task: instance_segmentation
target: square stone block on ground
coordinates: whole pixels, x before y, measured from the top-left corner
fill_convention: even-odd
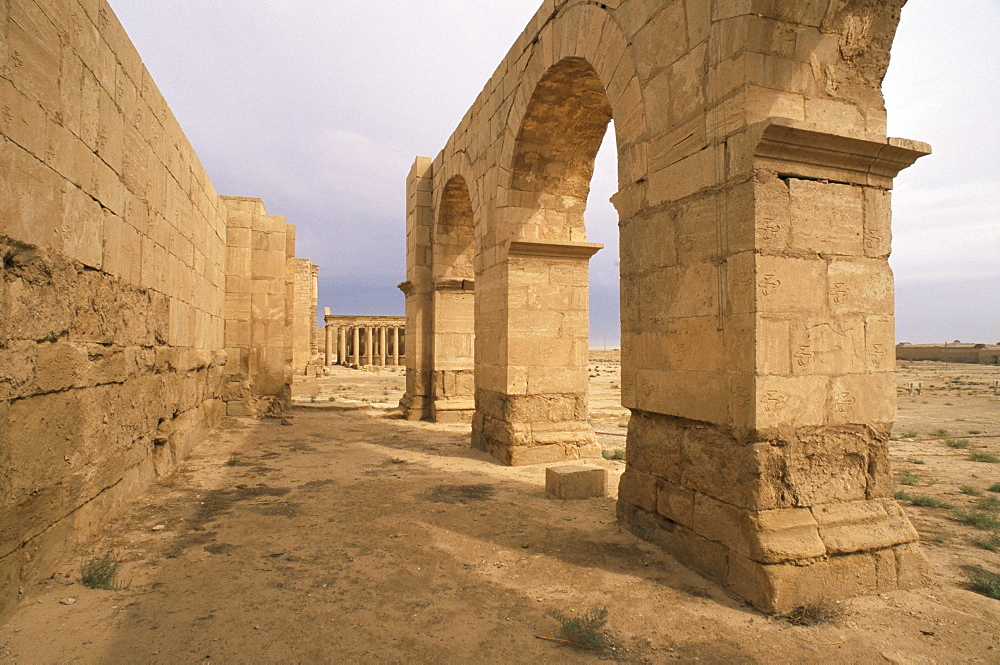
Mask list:
[[[607,489],[607,470],[599,466],[591,464],[575,464],[571,465],[554,466],[546,468],[546,491],[548,495],[560,499],[579,499],[599,497],[605,496]]]

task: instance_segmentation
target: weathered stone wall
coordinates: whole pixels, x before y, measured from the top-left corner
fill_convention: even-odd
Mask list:
[[[0,3],[0,615],[10,609],[33,581],[44,575],[113,510],[184,456],[223,412],[222,382],[226,356],[227,239],[236,225],[110,7],[103,0],[63,1],[8,0]],[[256,387],[271,394],[286,392],[285,349],[273,355],[264,348],[265,370]],[[268,303],[247,321],[249,325],[277,317]],[[281,221],[279,268],[284,281],[286,237]],[[286,301],[282,294],[279,308],[283,325]]]
[[[317,357],[317,326],[316,328],[318,297],[318,267],[308,259],[293,259],[294,276],[293,295],[294,314],[292,322],[292,336],[291,341],[293,354],[292,363],[293,372],[301,374],[305,373],[307,365],[311,364]]]
[[[225,389],[223,395],[229,415],[262,415],[280,412],[290,401],[291,361],[288,293],[291,289],[294,266],[288,257],[288,243],[294,227],[287,224],[284,217],[268,215],[263,202],[259,198],[223,196],[222,200],[228,209],[225,346],[228,359],[225,371]]]
[[[916,361],[923,360],[964,363],[987,364],[1000,364],[1000,345],[972,344],[957,344],[932,345],[928,344],[900,344],[896,346],[896,359]]]

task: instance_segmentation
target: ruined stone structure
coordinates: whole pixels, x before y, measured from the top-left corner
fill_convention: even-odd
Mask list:
[[[982,364],[1000,364],[1000,344],[991,345],[987,344],[961,343],[957,341],[953,343],[939,344],[917,344],[901,343],[896,346],[896,360],[927,360],[947,362]]]
[[[626,470],[619,489],[618,515],[623,524],[765,611],[777,611],[818,600],[914,586],[924,581],[926,563],[913,528],[892,498],[887,442],[895,411],[893,281],[887,260],[890,249],[890,191],[894,175],[930,150],[926,143],[886,138],[886,117],[880,87],[902,2],[728,0],[545,0],[436,159],[417,158],[407,182],[407,327],[410,334],[405,405],[411,417],[435,418],[444,404],[474,401],[472,444],[513,465],[597,456],[593,433],[587,423],[587,260],[601,247],[585,241],[584,214],[594,158],[610,120],[615,121],[620,189],[612,200],[620,215],[623,404],[630,409]]]
[[[366,366],[398,366],[405,357],[405,318],[390,316],[370,316],[332,315],[329,308],[325,308],[325,344],[324,363],[328,366],[336,364],[359,367]]]
[[[174,465],[224,413],[249,414],[276,410],[288,400],[290,376],[294,230],[283,218],[268,216],[260,199],[219,196],[126,34],[105,1],[0,1],[0,615],[12,607],[32,582],[45,575],[116,508]]]
[[[318,346],[319,333],[317,328],[318,280],[319,267],[307,259],[295,259],[293,263],[294,281],[292,332],[292,368],[295,373],[304,374],[307,367],[318,360]]]

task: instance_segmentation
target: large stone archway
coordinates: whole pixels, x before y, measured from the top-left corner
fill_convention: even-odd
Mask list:
[[[885,3],[820,0],[797,2],[683,0],[598,2],[548,0],[543,4],[436,159],[418,158],[408,181],[406,314],[415,352],[409,356],[406,405],[414,418],[434,415],[426,406],[439,323],[433,300],[449,258],[434,227],[452,201],[457,174],[467,184],[473,232],[475,295],[475,411],[472,443],[511,465],[594,456],[593,432],[586,425],[587,261],[600,247],[586,242],[583,215],[595,154],[609,119],[615,119],[620,187],[614,198],[621,234],[623,405],[630,409],[627,468],[619,490],[618,516],[625,525],[762,609],[775,611],[818,600],[917,585],[924,579],[925,563],[915,532],[892,498],[886,445],[895,410],[893,286],[889,262],[891,178],[930,149],[924,144],[887,137],[880,85],[903,0]]]

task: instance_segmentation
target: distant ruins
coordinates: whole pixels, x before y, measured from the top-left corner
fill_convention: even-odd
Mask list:
[[[893,499],[887,444],[895,412],[893,282],[890,266],[890,191],[895,174],[931,150],[925,143],[886,137],[886,117],[880,87],[903,2],[662,0],[545,0],[436,158],[417,158],[407,179],[407,390],[403,403],[409,418],[472,418],[472,444],[509,464],[547,463],[599,455],[587,418],[588,260],[601,246],[586,241],[584,216],[594,159],[610,120],[615,121],[620,189],[612,200],[620,216],[622,355],[622,402],[632,413],[628,427],[627,467],[619,488],[618,515],[623,524],[764,611],[782,611],[817,601],[922,585],[927,565],[915,531]]]
[[[295,258],[295,228],[267,212],[261,199],[219,196],[119,22],[105,2],[12,0],[0,3],[0,465],[0,615],[12,608],[33,581],[49,574],[75,543],[83,542],[106,517],[174,465],[224,415],[277,414],[288,401],[292,367],[302,363],[315,330],[315,265]]]
[[[952,343],[938,344],[917,344],[901,343],[896,346],[896,360],[909,360],[913,361],[926,360],[963,363],[1000,365],[1000,344],[983,344],[963,343],[956,341]]]
[[[368,316],[334,315],[326,308],[325,317],[325,342],[324,365],[329,366],[336,364],[357,367],[372,366],[399,366],[401,360],[405,358],[405,318],[390,316]]]

